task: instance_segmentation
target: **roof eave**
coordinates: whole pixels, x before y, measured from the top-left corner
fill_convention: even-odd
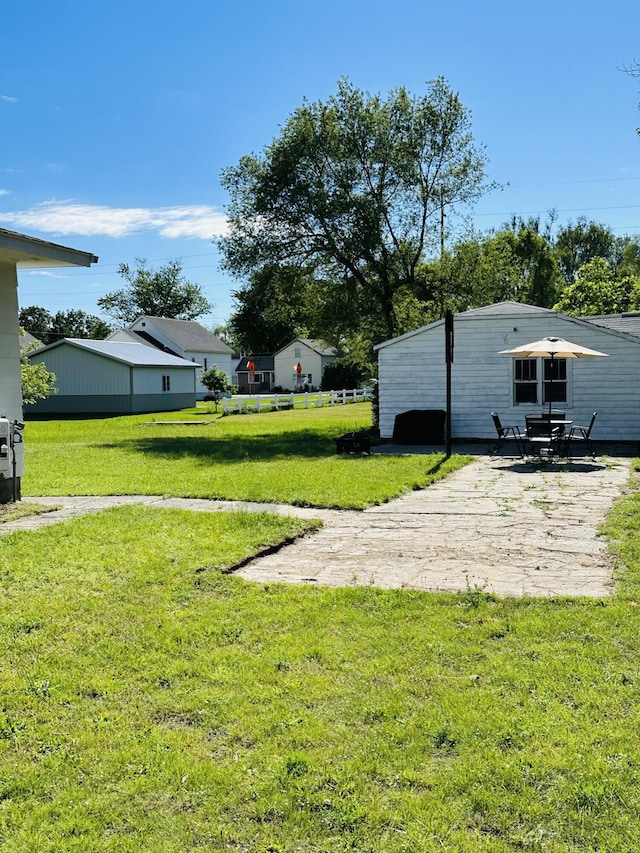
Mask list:
[[[37,238],[0,228],[0,262],[15,264],[17,268],[24,269],[43,267],[78,266],[88,267],[98,262],[98,257],[90,253],[74,249]]]

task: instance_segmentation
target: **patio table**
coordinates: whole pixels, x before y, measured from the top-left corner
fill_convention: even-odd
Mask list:
[[[536,453],[531,455],[551,457],[560,454],[566,427],[571,425],[574,421],[563,418],[550,418],[542,416],[532,416],[528,415],[525,419],[526,425],[526,437],[529,444],[537,449]]]

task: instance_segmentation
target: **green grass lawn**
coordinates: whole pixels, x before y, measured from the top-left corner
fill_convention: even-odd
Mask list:
[[[365,508],[425,485],[469,460],[459,457],[446,460],[442,453],[431,456],[336,456],[334,438],[347,431],[365,429],[371,424],[371,405],[363,404],[225,417],[196,410],[162,414],[73,421],[28,421],[25,431],[26,475],[22,480],[23,495],[150,494],[258,501],[276,501],[309,506]],[[174,420],[193,420],[195,425],[157,423]]]
[[[472,588],[458,595],[366,588],[335,589],[247,583],[228,570],[263,548],[302,534],[314,524],[264,513],[211,514],[135,506],[108,510],[39,530],[0,536],[0,849],[5,853],[179,853],[196,850],[271,853],[418,853],[422,851],[586,853],[628,853],[637,849],[640,836],[639,784],[640,634],[637,626],[640,585],[640,493],[634,479],[630,493],[614,507],[604,530],[621,568],[618,591],[608,599],[501,599]],[[205,427],[145,426],[145,418],[27,424],[29,494],[64,493],[69,467],[78,493],[126,490],[246,498],[259,480],[264,498],[356,506],[387,498],[446,472],[442,457],[348,458],[334,455],[332,436],[367,425],[368,409],[355,406],[337,410],[223,418]],[[285,469],[297,484],[287,492]]]
[[[5,853],[66,853],[70,851],[277,851],[407,853],[418,851],[631,851],[640,837],[638,733],[640,698],[640,638],[633,582],[640,572],[636,556],[616,598],[604,600],[501,600],[474,590],[456,595],[362,588],[331,589],[250,584],[225,570],[259,548],[303,531],[302,521],[265,515],[206,514],[128,506],[87,516],[38,531],[0,537],[0,643],[0,849]],[[637,500],[628,499],[611,528],[626,554],[640,513]]]

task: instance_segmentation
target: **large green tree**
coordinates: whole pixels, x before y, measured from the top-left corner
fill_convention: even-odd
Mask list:
[[[595,258],[599,257],[614,265],[620,250],[620,242],[615,236],[609,227],[580,217],[576,223],[569,223],[559,229],[554,244],[560,267],[567,285],[574,283],[577,277],[579,269]]]
[[[193,320],[209,312],[212,307],[197,284],[189,282],[182,274],[182,263],[178,260],[171,260],[157,270],[149,269],[146,259],[138,258],[134,268],[125,263],[120,264],[118,271],[128,284],[122,289],[106,295],[98,300],[98,307],[118,324],[129,325],[141,314],[174,319]]]
[[[411,96],[404,87],[393,91],[385,98],[362,91],[343,79],[336,94],[325,102],[303,103],[286,122],[280,135],[259,155],[246,156],[222,173],[222,184],[230,194],[228,235],[219,239],[224,268],[239,277],[248,277],[267,265],[303,265],[311,268],[316,279],[326,283],[325,298],[337,300],[327,313],[342,317],[345,305],[354,312],[353,323],[357,323],[364,307],[376,321],[375,338],[391,337],[399,330],[394,298],[398,289],[415,284],[417,270],[429,253],[440,251],[446,217],[466,208],[494,185],[486,181],[484,149],[474,144],[468,112],[443,78],[431,82],[424,96]]]
[[[626,274],[617,274],[604,258],[596,257],[579,269],[575,281],[564,289],[554,309],[575,316],[588,316],[619,313],[640,309],[640,277]]]
[[[538,221],[522,221],[516,220],[494,233],[473,236],[460,241],[431,267],[432,296],[442,315],[443,309],[462,310],[507,300],[527,303],[550,308],[556,300],[562,283],[562,278],[549,236],[540,230]]]

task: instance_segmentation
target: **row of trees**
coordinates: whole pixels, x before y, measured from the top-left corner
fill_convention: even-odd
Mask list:
[[[441,317],[447,308],[456,312],[508,299],[575,313],[607,313],[640,308],[638,281],[640,274],[640,243],[628,237],[616,237],[608,227],[584,220],[557,228],[553,212],[546,221],[513,219],[497,231],[482,235],[469,230],[468,218],[474,202],[497,186],[487,180],[485,151],[472,138],[469,114],[443,77],[428,84],[426,95],[414,97],[401,87],[384,98],[364,93],[344,79],[328,102],[305,103],[290,116],[279,136],[258,155],[246,156],[222,174],[222,183],[230,197],[228,234],[218,240],[224,268],[243,282],[234,293],[235,309],[229,321],[229,336],[240,350],[271,353],[296,336],[319,337],[346,350],[352,363],[371,362],[371,345]]]

